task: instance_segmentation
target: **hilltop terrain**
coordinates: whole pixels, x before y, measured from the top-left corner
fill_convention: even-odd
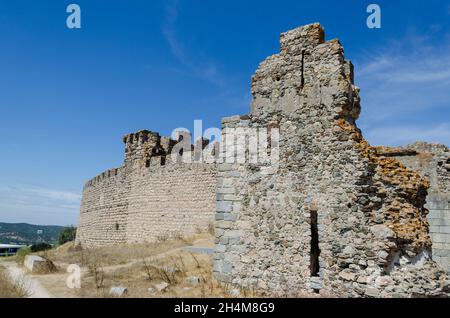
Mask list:
[[[0,243],[5,244],[21,244],[30,245],[43,242],[48,243],[57,243],[59,233],[66,227],[60,226],[49,226],[35,225],[23,223],[12,224],[10,223],[0,223]]]

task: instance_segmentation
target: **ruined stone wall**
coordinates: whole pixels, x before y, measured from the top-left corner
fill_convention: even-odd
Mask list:
[[[401,148],[384,148],[385,155],[394,157],[406,166],[417,172],[430,181],[430,187],[428,191],[427,202],[426,206],[429,211],[428,217],[430,234],[433,244],[432,250],[433,254],[433,259],[440,265],[448,271],[450,271],[450,173],[450,150],[444,145],[434,144],[430,144],[422,142],[418,142]]]
[[[440,205],[448,193],[450,157],[419,154],[416,150],[407,155],[388,148],[370,146],[355,125],[360,113],[359,90],[354,84],[352,63],[345,60],[344,51],[338,40],[325,41],[324,31],[319,24],[312,24],[281,34],[281,51],[261,63],[252,80],[253,101],[250,115],[223,118],[219,164],[169,162],[168,155],[179,150],[175,141],[146,130],[125,136],[125,161],[121,168],[109,171],[87,183],[84,189],[77,243],[87,246],[153,241],[170,236],[189,235],[198,230],[205,230],[214,220],[215,232],[214,274],[219,281],[273,295],[299,296],[312,291],[346,297],[384,297],[422,295],[437,296],[448,293],[449,285],[446,274],[432,259],[432,241],[429,231],[430,219],[436,257],[440,248],[434,230],[445,231],[448,205]],[[182,155],[197,157],[189,144]],[[432,194],[443,195],[433,207]],[[236,151],[236,147],[246,149],[243,159]],[[251,134],[255,129],[266,133]],[[432,214],[425,207],[427,200]],[[424,171],[421,176],[415,170]]]
[[[300,295],[307,290],[352,297],[403,296],[415,294],[435,295],[441,293],[446,276],[431,260],[431,240],[428,234],[427,211],[424,207],[428,183],[417,174],[394,159],[385,157],[365,141],[355,124],[360,112],[358,88],[353,85],[353,67],[344,57],[343,48],[337,40],[325,42],[323,29],[317,24],[313,24],[281,34],[281,52],[270,57],[260,65],[252,80],[252,113],[248,116],[225,118],[222,124],[224,132],[221,156],[225,158],[230,156],[226,130],[236,127],[277,127],[279,131],[279,163],[275,170],[272,165],[243,163],[222,163],[218,165],[218,176],[216,227],[216,248],[214,256],[214,273],[220,281],[273,294]]]
[[[84,188],[77,234],[76,243],[89,247],[117,244],[151,242],[172,237],[189,236],[201,231],[206,231],[213,224],[216,204],[216,185],[217,175],[216,166],[212,164],[171,162],[168,157],[175,141],[165,138],[161,138],[158,134],[146,131],[124,136],[125,148],[125,162],[121,168],[110,170],[89,181]],[[182,156],[193,156],[188,152]]]

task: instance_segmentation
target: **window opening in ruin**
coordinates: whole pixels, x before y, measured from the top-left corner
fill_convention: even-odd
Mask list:
[[[119,230],[119,226],[120,227],[118,223],[116,223],[115,226],[116,231]]]
[[[146,159],[146,166],[147,168],[151,166],[150,165],[151,162],[149,158],[147,161]]]
[[[272,130],[275,129],[280,129],[280,126],[276,124],[270,124],[267,129],[268,129],[267,134],[267,153],[270,157],[272,150]]]
[[[319,247],[318,221],[318,215],[317,211],[311,211],[310,214],[311,237],[310,265],[311,275],[313,277],[318,277],[320,268],[319,263],[320,250]]]
[[[164,166],[166,163],[166,158],[167,157],[163,156],[161,158],[161,166]]]

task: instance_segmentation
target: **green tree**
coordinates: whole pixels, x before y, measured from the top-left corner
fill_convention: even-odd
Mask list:
[[[52,248],[52,245],[51,245],[47,243],[37,243],[39,244],[32,245],[30,248],[31,252],[34,253],[48,250]]]
[[[60,245],[64,244],[71,241],[74,241],[76,236],[76,230],[78,230],[74,227],[73,226],[63,229],[59,234],[59,238],[58,240]]]

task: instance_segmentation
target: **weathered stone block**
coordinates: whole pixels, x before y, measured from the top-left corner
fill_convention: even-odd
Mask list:
[[[441,211],[439,210],[430,210],[428,216],[429,219],[441,219]]]
[[[367,287],[365,291],[365,295],[369,297],[373,297],[376,298],[380,296],[380,292],[379,289],[372,287]]]
[[[220,229],[225,229],[223,230],[230,229],[232,227],[232,223],[234,222],[229,221],[225,221],[226,220],[222,221],[216,221],[216,227]]]
[[[450,234],[437,233],[433,233],[431,234],[433,242],[442,243],[450,243]]]
[[[224,195],[224,200],[229,201],[240,201],[241,199],[240,197],[232,194],[228,194]]]
[[[234,213],[227,213],[225,214],[224,215],[224,220],[228,221],[232,221],[233,222],[237,220],[237,215]]]
[[[214,249],[216,253],[222,253],[226,252],[227,248],[227,245],[220,244],[216,244]]]
[[[431,226],[429,227],[430,233],[440,233],[440,226]]]
[[[34,255],[27,255],[25,258],[24,262],[24,266],[31,272],[32,272],[42,265],[46,261],[42,257]]]
[[[216,211],[219,212],[231,212],[232,210],[232,205],[233,205],[231,201],[217,201]]]
[[[235,189],[233,188],[218,188],[217,191],[218,194],[235,194]]]
[[[225,163],[223,164],[218,165],[218,168],[217,168],[219,172],[222,172],[231,171],[233,166],[232,165],[232,164]]]
[[[224,220],[225,216],[224,218],[225,213],[219,212],[215,214],[215,219],[216,221],[220,220]]]
[[[432,201],[427,201],[427,205],[428,209],[433,210],[448,210],[449,208],[449,204],[447,200],[430,200]]]
[[[128,289],[126,287],[122,287],[118,286],[120,287],[111,287],[109,292],[110,294],[111,295],[115,297],[122,297],[128,294]]]

